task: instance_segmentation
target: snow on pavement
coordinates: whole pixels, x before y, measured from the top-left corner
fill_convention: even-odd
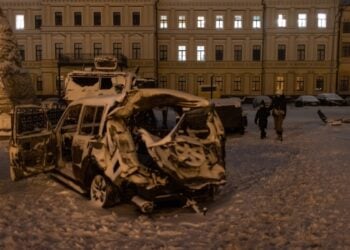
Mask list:
[[[243,249],[305,248],[342,249],[350,248],[350,191],[349,187],[350,167],[350,124],[331,126],[322,124],[316,113],[317,108],[311,107],[298,108],[290,107],[285,122],[285,138],[283,142],[276,141],[272,126],[272,116],[269,120],[268,138],[260,141],[258,127],[252,122],[256,111],[245,105],[248,116],[248,124],[247,133],[243,136],[229,135],[227,142],[227,184],[215,201],[207,204],[209,210],[206,216],[195,214],[191,209],[173,208],[159,208],[150,216],[140,214],[132,205],[126,204],[107,209],[94,208],[86,198],[63,186],[44,174],[18,182],[10,182],[8,175],[7,141],[0,141],[0,249],[58,249],[77,248],[98,249],[102,248],[129,249]],[[350,107],[322,107],[322,111],[331,118],[350,117]]]

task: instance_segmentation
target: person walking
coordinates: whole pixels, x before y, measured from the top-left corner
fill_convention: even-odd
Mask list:
[[[266,107],[265,102],[262,100],[260,104],[260,106],[256,113],[254,123],[259,125],[260,133],[260,138],[262,139],[266,138],[266,130],[268,122],[268,118],[270,114],[268,107]]]
[[[272,115],[274,119],[274,125],[277,136],[277,139],[281,141],[283,140],[283,122],[286,116],[287,109],[286,100],[284,94],[280,91],[278,91],[272,101],[270,108],[271,111],[272,109]]]

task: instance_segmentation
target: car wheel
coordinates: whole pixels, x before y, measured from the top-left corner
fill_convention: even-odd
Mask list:
[[[101,174],[96,174],[91,183],[90,190],[90,198],[93,204],[99,207],[105,208],[115,204],[116,203],[120,201],[120,197],[119,193],[117,189],[105,176]]]

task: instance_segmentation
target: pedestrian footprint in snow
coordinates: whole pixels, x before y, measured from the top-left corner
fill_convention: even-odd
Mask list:
[[[262,100],[260,104],[259,108],[256,113],[255,118],[255,124],[259,125],[260,131],[260,138],[262,139],[266,138],[266,130],[268,122],[268,117],[270,114],[270,113],[269,109],[265,106],[265,102]]]
[[[286,110],[287,112],[286,105],[286,100],[281,90],[280,90],[276,92],[276,96],[273,99],[270,108],[271,111],[272,109],[272,113],[274,120],[274,127],[277,135],[277,139],[282,141],[283,139],[283,122],[286,116]]]

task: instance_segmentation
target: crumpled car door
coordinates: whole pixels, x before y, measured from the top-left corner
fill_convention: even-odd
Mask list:
[[[9,150],[10,168],[10,178],[14,181],[40,173],[47,171],[55,167],[55,148],[53,142],[54,137],[44,109],[39,106],[33,105],[20,105],[15,107],[12,119],[12,134],[10,140]]]

